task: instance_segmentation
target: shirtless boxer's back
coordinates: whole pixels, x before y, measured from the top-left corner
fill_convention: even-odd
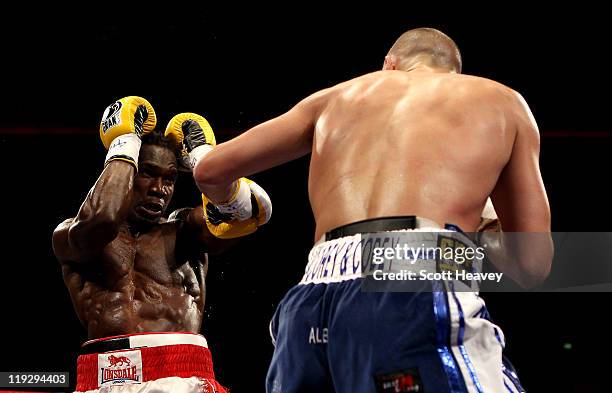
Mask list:
[[[498,83],[478,77],[440,72],[414,70],[410,72],[379,72],[360,77],[325,91],[319,99],[324,100],[315,126],[309,180],[310,199],[317,222],[316,239],[334,227],[368,218],[410,214],[429,218],[439,223],[452,222],[469,232],[476,229],[487,198],[495,188],[499,174],[510,158],[515,139],[531,139],[533,150],[524,153],[537,154],[537,135],[523,103],[516,93]]]
[[[415,29],[402,35],[388,53],[383,71],[374,72],[313,94],[279,117],[262,124],[221,145],[197,164],[194,175],[203,193],[216,200],[227,198],[227,181],[312,153],[309,177],[309,194],[316,222],[315,240],[322,241],[311,250],[308,269],[300,285],[292,288],[279,306],[271,327],[277,345],[268,377],[269,392],[317,391],[356,392],[391,391],[516,391],[522,389],[502,360],[503,334],[486,317],[484,302],[474,293],[415,294],[361,293],[357,279],[345,275],[341,261],[348,256],[343,247],[359,242],[360,233],[400,229],[419,230],[419,222],[406,218],[404,227],[384,228],[388,216],[420,216],[432,231],[449,223],[468,231],[476,231],[487,198],[491,195],[505,232],[550,232],[550,212],[539,168],[539,134],[529,107],[518,93],[494,81],[461,74],[461,58],[453,41],[435,29]],[[543,280],[550,270],[551,247],[548,237],[542,244],[543,259],[519,267],[526,286]],[[371,219],[356,232],[350,232],[356,222]],[[296,372],[302,366],[310,371]]]

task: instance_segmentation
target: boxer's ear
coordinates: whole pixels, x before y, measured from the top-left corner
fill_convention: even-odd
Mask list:
[[[396,70],[396,64],[395,57],[390,55],[386,55],[384,61],[383,70]]]

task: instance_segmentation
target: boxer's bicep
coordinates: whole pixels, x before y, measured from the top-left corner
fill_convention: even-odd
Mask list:
[[[315,124],[322,110],[328,101],[330,94],[330,90],[324,90],[310,96],[299,103],[286,113],[252,128],[234,139],[219,145],[203,158],[200,165],[203,169],[201,176],[202,184],[222,184],[277,166],[310,153],[312,146]]]
[[[489,250],[490,259],[502,272],[506,273],[525,288],[531,288],[539,284],[549,275],[554,251],[550,230],[550,210],[539,166],[539,134],[534,120],[525,104],[524,115],[519,117],[517,130],[509,160],[504,168],[492,193],[492,199],[501,223],[501,228],[505,234],[494,239],[502,246],[496,252],[492,246]]]
[[[312,141],[313,123],[306,114],[296,107],[282,115],[252,128],[236,138],[219,145],[208,155],[204,158],[205,162],[203,166],[209,170],[211,174],[221,182],[225,180],[233,180],[259,172],[295,159],[310,153]]]
[[[525,107],[524,116],[519,118],[518,127],[510,159],[500,176],[492,195],[493,202],[504,231],[513,232],[550,232],[550,210],[546,193],[540,171],[539,160],[540,141],[537,126],[529,110]]]

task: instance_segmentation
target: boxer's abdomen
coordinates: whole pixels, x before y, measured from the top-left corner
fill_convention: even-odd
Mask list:
[[[202,316],[200,307],[193,296],[185,292],[184,287],[159,288],[156,284],[154,289],[146,287],[126,287],[125,292],[113,292],[100,288],[94,290],[90,299],[84,299],[82,305],[83,319],[88,331],[89,338],[98,338],[130,333],[164,331],[186,331],[198,333],[200,328]]]

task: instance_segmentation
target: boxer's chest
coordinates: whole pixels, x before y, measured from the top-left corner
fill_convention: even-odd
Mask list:
[[[104,265],[105,275],[123,280],[133,280],[136,275],[142,278],[148,278],[160,284],[169,284],[182,281],[177,267],[183,264],[176,260],[175,252],[176,242],[176,234],[167,228],[157,228],[149,232],[141,234],[133,234],[121,232],[105,251]]]

